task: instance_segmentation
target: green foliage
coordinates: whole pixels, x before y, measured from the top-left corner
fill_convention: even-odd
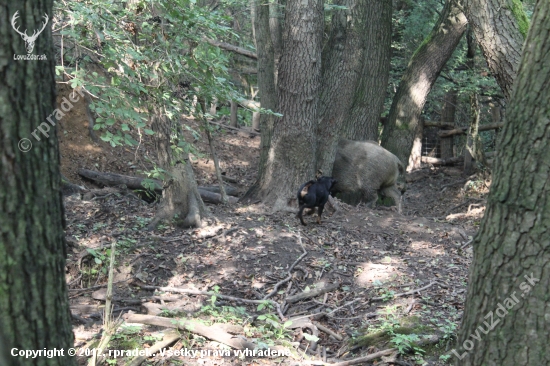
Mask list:
[[[149,125],[149,113],[158,111],[172,118],[184,112],[193,113],[191,105],[194,98],[201,100],[225,100],[237,97],[227,76],[229,59],[223,51],[204,42],[203,37],[220,38],[233,34],[229,25],[229,18],[216,11],[198,6],[194,0],[143,1],[133,4],[101,0],[56,2],[56,19],[62,19],[64,43],[75,47],[64,50],[64,64],[56,67],[57,76],[64,76],[73,88],[83,87],[92,94],[92,102],[90,108],[97,116],[94,129],[102,131],[101,139],[113,146],[124,145],[136,146],[138,142],[132,137],[132,132],[151,135],[153,131]],[[177,142],[175,148],[188,152],[192,149],[183,142]],[[225,0],[224,4],[233,5],[239,2]]]
[[[290,320],[281,325],[279,318],[274,314],[271,313],[258,316],[258,320],[265,322],[266,323],[258,327],[265,339],[273,337],[277,340],[282,339],[289,337],[290,333],[288,328],[292,323]],[[316,337],[309,335],[309,337],[316,338]],[[311,340],[307,338],[307,336],[306,339]]]
[[[392,334],[391,343],[393,343],[395,347],[399,353],[403,354],[407,352],[414,347],[412,343],[420,340],[417,334]],[[413,348],[421,352],[421,349],[415,347]]]

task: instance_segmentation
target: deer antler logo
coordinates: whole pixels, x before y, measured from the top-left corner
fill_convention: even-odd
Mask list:
[[[12,18],[11,24],[13,28],[17,33],[21,35],[22,39],[25,41],[25,45],[28,54],[32,53],[37,38],[42,32],[45,28],[49,20],[48,14],[45,14],[43,18],[45,19],[42,28],[38,31],[35,30],[31,36],[26,35],[27,30],[20,33],[18,25],[16,28],[16,21],[19,16],[17,10]]]

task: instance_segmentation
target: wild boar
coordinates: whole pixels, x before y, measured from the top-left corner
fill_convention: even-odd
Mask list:
[[[404,167],[400,160],[395,155],[383,148],[373,141],[361,141],[341,140],[339,142],[333,169],[332,176],[337,182],[332,190],[336,193],[340,192],[345,193],[359,193],[362,200],[366,202],[368,206],[374,207],[378,197],[377,192],[387,197],[391,197],[397,206],[399,213],[402,213],[401,197],[401,193],[397,186],[399,175],[404,175]]]

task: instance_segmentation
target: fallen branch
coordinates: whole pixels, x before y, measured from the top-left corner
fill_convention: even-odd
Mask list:
[[[326,327],[318,322],[312,321],[313,324],[320,330],[326,333],[331,336],[332,336],[339,341],[343,341],[343,337],[330,329],[331,328]]]
[[[69,292],[85,291],[89,291],[105,287],[107,286],[107,283],[99,285],[98,285],[86,288],[74,289],[68,289]],[[129,280],[125,279],[127,280],[122,280],[114,282],[112,283],[114,284],[123,283],[121,282],[126,282]],[[97,248],[93,248],[96,249],[97,251]]]
[[[347,366],[364,363],[365,362],[373,360],[382,356],[385,356],[393,353],[397,351],[398,350],[391,348],[393,349],[388,349],[371,354],[370,355],[354,359],[347,361],[340,362],[333,364],[330,365],[332,366]]]
[[[254,111],[259,111],[259,109],[261,106],[260,102],[259,102],[252,100],[242,99],[240,99],[236,102],[246,108],[248,108]]]
[[[106,186],[116,186],[125,185],[128,189],[135,190],[145,190],[145,187],[141,183],[147,178],[127,176],[113,173],[105,173],[84,169],[79,169],[77,173],[83,177]],[[221,195],[213,191],[211,187],[204,189],[206,187],[198,187],[199,193],[204,202],[213,203],[217,204],[222,202]],[[154,192],[158,194],[162,194],[163,184],[160,180],[151,179],[154,188]],[[234,197],[229,197],[229,202],[234,203],[238,201],[238,199]],[[231,190],[229,194],[236,194],[239,190]],[[232,181],[227,177],[221,176],[223,180]]]
[[[462,249],[469,245],[473,242],[473,239],[471,239],[469,240],[460,247],[460,249]]]
[[[257,58],[257,54],[252,51],[250,51],[246,49],[223,42],[206,38],[203,38],[206,42],[214,46],[230,51],[237,53],[242,55],[256,60]]]
[[[203,291],[191,289],[183,289],[171,287],[151,286],[147,285],[143,285],[137,284],[142,288],[148,290],[156,290],[168,292],[185,293],[185,294],[198,295],[215,296],[220,299],[252,304],[263,304],[266,302],[268,302],[275,306],[279,315],[282,321],[284,318],[280,305],[276,302],[272,300],[253,300],[240,298],[221,294],[213,292]]]
[[[156,343],[148,349],[148,354],[152,355],[169,346],[175,342],[180,339],[180,335],[177,331],[173,331],[165,334],[163,340]],[[138,356],[132,360],[127,366],[138,366],[142,364],[147,358],[146,356]]]
[[[468,130],[468,127],[464,127],[460,128],[457,128],[452,130],[440,131],[438,134],[439,137],[442,138],[448,137],[461,134],[466,134]],[[502,128],[504,125],[504,123],[492,123],[494,124],[490,124],[479,126],[478,131],[485,131],[489,130]]]
[[[451,129],[455,128],[455,124],[450,122],[429,121],[428,121],[424,121],[424,127],[432,127],[447,128]]]
[[[434,165],[451,165],[461,163],[465,160],[463,156],[458,157],[454,157],[446,159],[435,158],[431,157],[423,156],[421,158],[422,163],[426,163]]]
[[[250,342],[242,337],[236,337],[222,330],[222,328],[215,325],[207,326],[197,321],[193,321],[184,319],[179,319],[137,314],[125,314],[123,317],[127,323],[136,323],[152,325],[168,328],[175,328],[181,330],[186,330],[190,332],[227,345],[236,349],[248,349],[252,350],[256,348],[256,344]]]
[[[456,181],[452,183],[446,184],[441,186],[440,189],[442,190],[448,187],[451,187],[457,185],[461,185],[467,181],[466,179],[462,179],[457,181]]]
[[[253,130],[250,130],[246,129],[246,130],[236,127],[234,127],[220,123],[216,122],[210,121],[211,124],[215,125],[232,130],[249,133],[255,135],[260,135],[260,133]]]
[[[275,294],[280,286],[285,283],[291,280],[292,276],[292,271],[297,264],[308,254],[303,245],[300,234],[298,234],[298,239],[303,251],[303,253],[290,267],[288,271],[288,277],[276,283],[273,289],[270,293],[263,297],[263,301],[269,298]]]
[[[478,200],[480,199],[472,198],[468,198],[463,202],[447,210],[447,212],[442,216],[446,217],[450,215],[452,211],[461,207],[469,204],[471,202],[469,201]],[[468,212],[469,214],[469,211]]]
[[[61,175],[61,190],[63,195],[65,196],[69,196],[73,194],[86,192],[87,190],[85,187],[79,186],[69,181],[65,176]]]
[[[339,307],[338,307],[327,313],[326,312],[326,316],[329,316],[339,310],[343,308],[353,304],[361,300],[361,298],[357,298],[353,300]]]
[[[401,297],[404,296],[414,294],[418,292],[422,291],[432,286],[438,282],[436,282],[434,281],[423,287],[418,289],[414,289],[406,292],[393,295],[393,298]],[[370,299],[370,301],[381,301],[387,299],[386,297],[377,297]]]
[[[303,292],[289,297],[286,300],[287,303],[294,303],[308,298],[315,297],[322,294],[332,291],[340,287],[342,285],[338,283],[339,284],[334,284],[315,289],[307,292]]]
[[[361,298],[357,298],[353,300],[329,312],[321,312],[298,317],[296,318],[291,318],[290,320],[294,322],[303,319],[308,318],[312,318],[316,320],[320,319],[324,316],[328,316],[332,318],[331,314],[345,307],[353,304],[360,300],[361,300]],[[359,316],[362,317],[364,316]]]

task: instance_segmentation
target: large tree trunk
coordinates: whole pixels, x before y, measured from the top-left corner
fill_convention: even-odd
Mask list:
[[[523,42],[529,26],[522,4],[519,0],[464,0],[464,6],[467,17],[474,30],[475,35],[487,62],[488,66],[507,99],[510,95],[513,83],[516,77],[522,50]]]
[[[447,0],[446,4],[438,21],[430,34],[414,54],[405,73],[402,78],[390,110],[388,121],[385,126],[382,136],[382,146],[396,155],[407,166],[420,115],[428,95],[442,68],[451,56],[467,26],[467,20],[462,12],[459,0]]]
[[[155,217],[148,226],[148,229],[154,229],[161,220],[171,219],[177,214],[179,218],[177,224],[186,227],[202,227],[202,218],[206,217],[208,213],[198,191],[193,171],[187,154],[182,152],[180,156],[176,156],[174,151],[171,146],[175,142],[171,140],[172,130],[178,131],[178,135],[181,136],[180,127],[176,125],[166,116],[155,113],[152,118],[152,128],[155,132],[155,142],[159,164],[167,173],[165,187],[159,207]]]
[[[263,0],[253,0],[255,18],[254,23],[258,59],[258,81],[259,97],[262,108],[271,110],[276,113],[278,107],[278,98],[275,81],[275,70],[274,49],[271,38],[269,19],[269,8],[265,6]],[[265,174],[274,126],[277,117],[271,114],[260,114],[260,130],[261,134],[260,153],[260,157],[257,180],[250,188],[243,197],[242,200],[255,200],[260,198],[260,188],[261,184],[265,179]]]
[[[550,242],[548,234],[550,230],[550,132],[550,96],[548,88],[550,81],[550,43],[548,37],[550,33],[550,1],[539,0],[536,6],[517,79],[513,90],[499,146],[487,208],[480,230],[473,243],[474,253],[465,311],[458,342],[459,346],[452,352],[457,356],[456,365],[470,365],[550,365],[550,360],[550,335],[548,323],[548,290],[550,286]]]
[[[63,228],[64,223],[58,145],[55,125],[58,120],[50,116],[56,108],[53,43],[51,33],[51,17],[45,30],[36,40],[33,55],[46,55],[47,60],[13,60],[14,54],[26,55],[25,43],[11,26],[10,19],[19,10],[18,26],[29,34],[42,26],[45,14],[52,16],[52,0],[42,0],[17,2],[0,0],[0,118],[0,322],[5,343],[3,347],[22,350],[65,349],[65,357],[27,359],[8,356],[13,364],[76,365],[74,358],[67,356],[66,351],[73,346],[73,339],[65,277],[66,251]],[[33,131],[40,139],[32,137]],[[37,129],[47,132],[42,135]],[[46,121],[49,116],[52,122]]]
[[[321,71],[321,47],[323,20],[323,2],[319,0],[288,0],[286,7],[284,41],[283,52],[279,67],[278,80],[280,112],[284,115],[275,124],[266,166],[260,190],[263,202],[273,206],[274,211],[286,207],[289,199],[294,196],[296,187],[314,176],[315,165],[317,110]]]
[[[346,6],[345,10],[336,10],[333,16],[331,33],[323,55],[322,82],[319,109],[319,121],[318,137],[323,141],[318,145],[317,158],[317,168],[322,170],[324,175],[330,175],[339,139],[343,137],[357,139],[376,139],[380,114],[383,104],[389,71],[391,32],[391,2],[380,0],[339,0],[334,4]]]
[[[349,118],[344,125],[344,130],[341,137],[354,140],[379,140],[379,130],[380,116],[383,110],[389,78],[391,55],[391,41],[392,5],[391,1],[379,0],[367,0],[366,19],[363,41],[363,46],[366,53],[363,62],[358,84],[353,95],[353,103],[349,113]]]

